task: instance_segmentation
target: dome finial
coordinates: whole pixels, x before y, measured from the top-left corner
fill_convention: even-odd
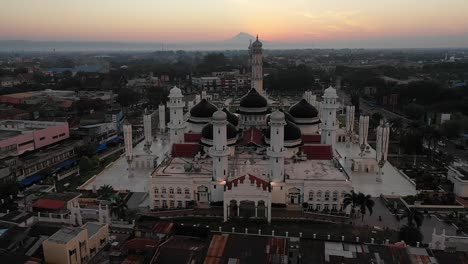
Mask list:
[[[256,40],[258,41],[258,33],[256,36]]]

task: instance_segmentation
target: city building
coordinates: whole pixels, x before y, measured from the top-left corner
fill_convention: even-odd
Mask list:
[[[51,236],[42,243],[44,255],[44,259],[46,263],[55,264],[70,264],[74,263],[78,264],[85,263],[89,263],[94,256],[109,242],[109,232],[107,224],[102,224],[91,222],[89,222],[81,227],[64,227]]]

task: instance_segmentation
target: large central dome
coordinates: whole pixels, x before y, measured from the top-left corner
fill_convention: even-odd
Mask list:
[[[267,99],[258,93],[256,89],[252,88],[248,93],[241,98],[240,103],[240,107],[245,108],[266,108],[268,105]]]
[[[304,99],[303,99],[294,105],[289,109],[289,113],[295,118],[314,118],[318,116],[318,110]]]
[[[216,106],[209,102],[205,99],[202,99],[199,103],[192,107],[190,111],[190,115],[191,117],[204,118],[211,118],[214,112],[218,110]]]

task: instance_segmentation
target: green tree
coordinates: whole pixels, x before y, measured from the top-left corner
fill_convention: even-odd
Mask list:
[[[369,121],[369,126],[372,128],[377,128],[379,126],[380,122],[383,118],[383,115],[380,113],[376,112],[372,114]]]
[[[82,173],[86,173],[92,170],[94,166],[93,165],[91,160],[86,156],[82,156],[80,159],[79,166],[79,168]]]
[[[95,148],[93,144],[84,144],[86,145],[79,146],[77,149],[78,155],[81,156],[85,156],[90,157],[94,155],[95,153]]]
[[[92,156],[91,160],[93,168],[98,168],[100,164],[100,160],[98,156],[97,155],[93,155],[95,156]]]
[[[110,196],[115,192],[112,186],[105,184],[107,185],[102,185],[97,191],[98,194],[104,199],[109,199]]]
[[[367,211],[368,211],[370,216],[373,212],[373,208],[375,204],[370,195],[366,195],[362,193],[359,193],[358,196],[358,204],[360,209],[361,217],[362,222]]]
[[[119,194],[112,204],[111,210],[112,214],[116,216],[120,219],[124,219],[126,216],[128,211],[128,207],[126,202],[124,198],[122,198]]]
[[[349,193],[345,194],[345,196],[343,202],[343,207],[346,208],[349,206],[351,206],[351,216],[353,217],[355,213],[355,208],[359,206],[359,200],[357,192],[356,194],[353,190]]]
[[[424,216],[420,211],[413,208],[409,209],[407,209],[405,213],[399,218],[402,219],[407,219],[407,225],[410,226],[415,226],[419,229],[422,225],[424,218]]]
[[[423,238],[423,236],[419,228],[418,228],[414,225],[405,225],[400,228],[399,233],[399,240],[405,241],[408,245],[415,246],[417,245],[417,242],[421,242]]]

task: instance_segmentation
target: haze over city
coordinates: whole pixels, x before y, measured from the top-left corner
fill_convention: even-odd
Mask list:
[[[416,0],[412,1],[396,0],[370,1],[372,0],[328,1],[293,0],[285,5],[284,1],[274,0],[257,0],[185,1],[181,0],[163,1],[138,0],[134,1],[91,0],[75,1],[46,0],[40,1],[27,0],[13,1],[2,1],[2,9],[0,19],[0,40],[53,41],[148,43],[158,43],[175,44],[174,48],[187,49],[183,46],[176,46],[185,43],[196,43],[198,49],[210,49],[203,46],[203,42],[212,42],[228,40],[240,32],[246,32],[252,35],[260,34],[261,39],[285,45],[274,45],[269,48],[288,48],[287,44],[302,48],[411,48],[468,47],[468,20],[465,19],[468,8],[468,2],[463,0]],[[9,10],[21,10],[21,12],[9,12]]]

